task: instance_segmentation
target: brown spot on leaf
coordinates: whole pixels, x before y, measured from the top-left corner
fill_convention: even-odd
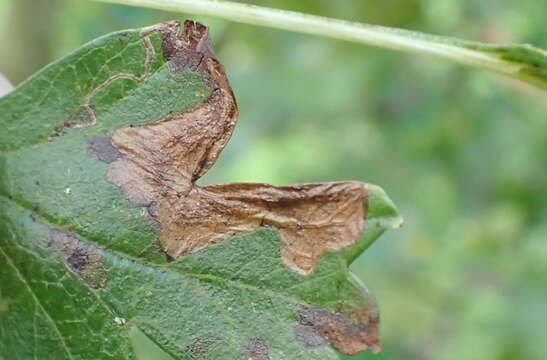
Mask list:
[[[245,360],[269,360],[268,347],[266,343],[261,339],[252,339],[249,341],[248,348],[248,358]]]
[[[313,349],[326,345],[329,342],[312,326],[308,325],[304,325],[298,324],[295,328],[295,338],[305,346],[306,348]]]
[[[112,137],[112,143],[122,155],[110,164],[108,180],[119,186],[123,194],[136,204],[149,207],[161,226],[159,241],[164,251],[174,259],[200,250],[238,234],[250,232],[264,225],[277,227],[283,240],[281,252],[283,262],[292,269],[304,275],[310,274],[326,251],[334,251],[353,245],[362,234],[364,225],[366,192],[362,184],[357,182],[343,182],[279,187],[263,184],[232,184],[201,187],[195,183],[215,162],[232,134],[237,118],[236,101],[221,65],[211,54],[207,27],[192,21],[186,21],[182,30],[178,22],[171,22],[146,29],[146,34],[157,30],[163,37],[162,50],[172,72],[190,69],[201,73],[212,94],[205,102],[181,114],[173,114],[152,124],[118,129]]]
[[[369,311],[354,315],[351,322],[346,316],[323,309],[310,307],[303,307],[299,313],[299,323],[295,329],[295,333],[296,339],[303,343],[306,347],[311,348],[319,347],[328,342],[334,348],[342,353],[349,355],[353,355],[370,348],[375,354],[380,351],[378,326],[379,322],[378,313],[375,311]]]
[[[66,263],[70,270],[77,274],[92,288],[101,288],[105,286],[106,276],[106,271],[103,266],[102,255],[102,251],[97,247],[86,243],[71,234],[62,232],[55,230],[50,230],[49,238],[49,246],[64,256]]]
[[[193,360],[209,360],[208,353],[216,347],[220,345],[222,341],[220,339],[213,337],[201,337],[195,339],[190,344],[185,347],[185,354],[189,356]]]

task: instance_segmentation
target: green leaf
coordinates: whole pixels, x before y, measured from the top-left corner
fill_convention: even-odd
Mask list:
[[[461,64],[488,70],[523,81],[543,89],[547,89],[547,52],[543,49],[527,44],[490,44],[432,35],[401,29],[340,20],[296,12],[259,6],[252,4],[218,0],[95,0],[103,2],[145,7],[168,11],[175,11],[216,17],[238,22],[339,39],[390,49],[421,54],[427,54],[451,60]]]
[[[368,291],[348,270],[349,264],[387,229],[402,225],[393,203],[378,186],[354,183],[334,183],[279,188],[258,184],[240,184],[199,187],[195,182],[213,163],[235,126],[235,112],[221,112],[232,95],[219,64],[211,57],[206,45],[207,33],[198,23],[186,22],[183,33],[174,22],[149,28],[113,33],[89,43],[68,56],[48,66],[0,100],[0,359],[143,359],[150,350],[157,359],[338,359],[337,350],[350,354],[368,348],[377,349],[377,304]],[[363,237],[313,255],[311,266],[304,267],[297,256],[287,259],[288,240],[300,241],[292,232],[306,239],[309,224],[293,224],[290,216],[303,220],[290,209],[307,212],[308,206],[322,205],[313,212],[327,211],[336,195],[362,195],[358,208],[365,216]],[[312,249],[340,228],[361,223],[363,217],[325,226],[325,233],[313,232]],[[258,208],[267,200],[273,209],[262,210],[262,222],[255,224],[255,213],[241,210]],[[204,234],[213,234],[218,241],[191,246],[184,242],[197,239]],[[217,128],[208,121],[203,133],[199,132],[204,121],[223,120],[223,132],[210,136]],[[204,136],[188,147],[176,148],[195,137],[185,138],[192,130]],[[223,208],[204,212],[216,193]],[[195,211],[203,211],[208,221],[186,222]],[[156,151],[153,146],[164,134],[172,144]],[[172,148],[187,157],[176,157],[171,168],[166,166]],[[138,139],[147,151],[142,155],[131,141]],[[180,204],[197,193],[200,203]],[[214,231],[206,226],[220,216]],[[153,185],[158,185],[150,193],[142,192]],[[241,212],[235,220],[225,216]],[[223,223],[230,231],[217,230]],[[127,166],[116,174],[116,166]],[[163,130],[176,125],[172,133]],[[138,137],[144,132],[153,136]]]

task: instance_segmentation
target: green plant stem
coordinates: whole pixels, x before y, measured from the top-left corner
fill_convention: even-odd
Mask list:
[[[546,80],[542,78],[539,79],[525,75],[522,69],[531,64],[504,60],[499,54],[492,50],[492,45],[434,36],[405,30],[334,19],[284,10],[263,7],[247,4],[216,0],[94,0],[103,2],[145,7],[168,11],[183,12],[220,18],[238,22],[275,28],[351,41],[401,51],[435,55],[439,57],[449,59],[461,64],[489,70],[545,87]],[[547,59],[545,51],[530,46],[528,50],[536,52]],[[481,47],[487,48],[491,51],[482,51]]]

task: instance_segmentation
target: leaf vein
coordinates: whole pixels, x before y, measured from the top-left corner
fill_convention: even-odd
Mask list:
[[[65,339],[62,335],[57,325],[53,319],[40,302],[34,291],[26,279],[15,265],[12,260],[6,252],[0,247],[0,252],[6,260],[6,262],[9,266],[13,268],[15,273],[20,280],[25,286],[28,290],[36,304],[39,307],[46,317],[47,321],[51,323],[52,327],[56,333],[69,359],[74,359],[65,341]]]

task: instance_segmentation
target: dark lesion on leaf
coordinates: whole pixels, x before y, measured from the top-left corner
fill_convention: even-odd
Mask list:
[[[118,159],[121,155],[118,149],[112,145],[110,137],[104,136],[92,136],[87,138],[88,145],[88,149],[89,153],[101,161],[109,164]]]
[[[199,337],[195,339],[189,344],[185,348],[184,354],[188,356],[193,360],[208,360],[211,358],[207,355],[214,349],[222,344],[222,340],[216,337],[207,337]]]
[[[268,346],[265,341],[259,338],[254,338],[249,341],[247,348],[247,352],[248,354],[245,359],[248,360],[270,360]]]
[[[379,337],[379,317],[377,311],[366,310],[361,313],[356,313],[350,321],[347,315],[320,308],[305,306],[300,309],[299,314],[299,321],[295,328],[295,338],[299,341],[307,348],[316,348],[328,344],[343,354],[352,355],[368,349],[375,353],[380,352]]]
[[[106,270],[103,265],[102,250],[81,240],[75,235],[51,229],[48,235],[49,237],[48,246],[55,251],[59,253],[64,257],[66,265],[71,271],[75,273],[91,288],[103,288],[106,284]]]
[[[193,253],[239,234],[251,232],[262,226],[272,226],[278,228],[283,241],[281,260],[290,268],[303,275],[310,274],[325,252],[333,252],[352,245],[358,241],[363,231],[366,212],[366,190],[363,184],[356,182],[342,182],[278,187],[266,184],[230,184],[200,187],[196,182],[215,162],[231,136],[237,121],[237,107],[234,95],[221,65],[211,54],[208,29],[201,24],[188,20],[182,25],[176,21],[149,27],[144,33],[159,32],[163,38],[162,51],[171,72],[178,72],[189,69],[200,73],[211,92],[205,102],[183,113],[174,113],[151,124],[119,129],[113,134],[111,141],[121,154],[109,167],[108,180],[119,187],[124,196],[140,206],[149,206],[161,227],[159,240],[165,252],[174,259]]]

